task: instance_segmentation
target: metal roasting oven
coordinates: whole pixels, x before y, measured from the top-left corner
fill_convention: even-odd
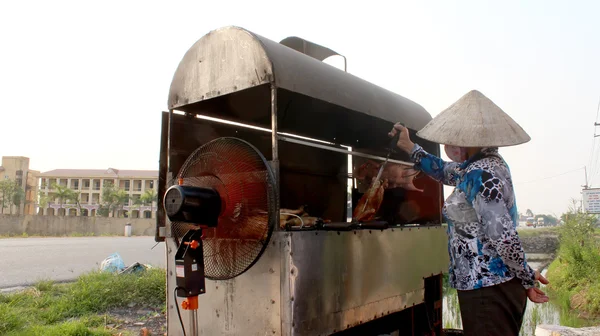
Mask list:
[[[329,49],[296,37],[288,38],[278,43],[238,27],[227,27],[212,31],[193,44],[177,67],[170,88],[167,112],[162,112],[162,131],[160,148],[159,195],[162,199],[188,157],[197,148],[218,138],[231,137],[242,139],[253,145],[263,154],[274,173],[278,208],[293,209],[305,204],[310,214],[337,223],[328,228],[275,228],[262,255],[247,271],[229,280],[206,280],[206,292],[198,297],[197,329],[200,335],[375,335],[394,332],[401,335],[442,335],[442,275],[448,264],[446,232],[441,223],[442,187],[428,177],[418,176],[413,183],[424,192],[398,188],[386,190],[378,218],[385,226],[347,226],[353,208],[364,191],[351,173],[366,160],[384,161],[388,133],[394,122],[403,122],[413,134],[432,118],[420,105],[323,62],[327,57],[340,55]],[[171,294],[176,285],[175,256],[177,245],[163,204],[159,201],[156,240],[165,242],[167,251],[168,335],[184,335],[176,307],[179,303]],[[439,155],[439,146],[421,139],[416,139],[427,151]],[[389,162],[409,164],[406,155],[394,153]],[[181,314],[185,326],[189,326],[191,316]]]

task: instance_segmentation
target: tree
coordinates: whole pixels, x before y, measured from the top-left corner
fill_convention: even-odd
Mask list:
[[[47,207],[49,202],[50,198],[45,192],[40,191],[38,197],[39,200],[38,203],[40,209],[38,210],[42,212],[43,215],[43,209]]]
[[[9,207],[12,214],[12,207],[11,207],[15,190],[16,183],[8,178],[4,180],[0,181],[0,191],[1,195],[0,202],[0,213],[4,215],[4,209]]]
[[[141,204],[148,205],[148,203],[151,207],[151,212],[154,212],[153,207],[153,202],[157,201],[157,194],[154,189],[150,189],[145,191],[143,195],[141,195],[140,200],[143,203]]]
[[[12,197],[12,205],[14,205],[16,209],[17,215],[21,214],[20,213],[20,205],[25,203],[25,197],[26,199],[25,191],[19,186],[15,183],[15,186]],[[12,213],[12,208],[11,210],[11,215]]]
[[[571,205],[569,206],[569,210],[561,215],[561,219],[564,223],[576,214],[583,213],[583,211],[581,207],[581,203],[577,200],[575,199],[571,199]]]
[[[121,189],[117,189],[113,194],[113,199],[116,205],[115,209],[116,208],[123,211],[124,203],[128,201],[130,197],[128,193],[125,191]]]
[[[98,214],[102,216],[107,217],[111,211],[114,218],[117,210],[122,210],[125,202],[129,201],[129,194],[125,191],[121,189],[117,188],[111,183],[105,183],[102,190],[102,204],[98,210]]]
[[[66,200],[67,201],[73,200],[77,197],[75,192],[71,189],[65,186],[63,186],[59,185],[55,183],[52,185],[52,189],[56,191],[53,192],[55,198],[58,199],[59,206],[59,213],[61,208],[63,210],[63,206]]]
[[[588,214],[582,211],[582,209],[577,200],[572,200],[573,204],[569,207],[569,211],[562,216],[565,223],[562,227],[560,233],[561,241],[565,241],[569,240],[584,248],[585,244],[595,243],[594,231],[597,218],[593,215]]]
[[[132,201],[132,205],[130,207],[131,210],[140,210],[140,209],[142,205],[142,200],[141,202],[140,198],[133,198]]]
[[[526,210],[526,215],[529,217],[533,217],[534,215],[534,213],[529,209]]]
[[[79,192],[73,191],[73,194],[71,200],[72,201],[74,202],[80,214],[81,212],[81,192]]]
[[[97,210],[96,213],[97,216],[106,217],[108,217],[110,212],[110,209],[103,204],[101,204]]]
[[[2,195],[0,202],[1,213],[4,213],[4,210],[7,206],[11,215],[13,214],[13,206],[15,206],[18,215],[20,212],[20,205],[25,202],[25,193],[22,187],[15,181],[8,179],[4,179],[6,180],[0,181],[0,192]]]
[[[111,211],[114,211],[115,202],[114,195],[116,189],[112,183],[108,181],[104,183],[102,190],[102,201],[100,206],[98,210],[97,209],[97,214],[104,217],[108,217]]]

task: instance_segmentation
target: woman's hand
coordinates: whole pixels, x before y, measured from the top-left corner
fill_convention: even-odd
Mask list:
[[[401,132],[397,143],[397,147],[403,150],[409,154],[413,151],[414,144],[410,139],[409,133],[407,128],[405,127],[400,123],[396,123],[393,128],[389,134],[390,137],[396,136],[397,132]]]
[[[534,287],[527,290],[527,295],[530,300],[535,303],[544,303],[549,301],[549,299],[543,291],[536,287]],[[535,271],[535,278],[536,282],[538,281],[545,285],[549,283],[549,282],[539,271]]]
[[[534,302],[535,303],[544,303],[549,301],[549,299],[545,294],[545,293],[538,288],[537,287],[533,287],[528,289],[527,290],[527,295],[530,301]]]
[[[539,271],[536,271],[535,274],[535,279],[536,281],[540,281],[542,284],[547,285],[549,282],[544,276],[543,277]]]

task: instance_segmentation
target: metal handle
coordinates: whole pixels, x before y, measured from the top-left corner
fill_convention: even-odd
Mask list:
[[[398,139],[399,141],[400,132],[399,132],[393,137],[392,138],[388,146],[388,151],[391,152],[395,151],[395,148],[396,150]]]
[[[383,230],[387,229],[389,226],[387,222],[383,221],[375,221],[371,222],[367,222],[358,224],[359,228],[364,229]]]
[[[353,229],[355,225],[354,223],[340,222],[336,223],[326,223],[322,224],[321,228],[322,230],[343,231],[349,231]]]
[[[396,135],[393,136],[388,146],[388,151],[390,152],[395,151],[397,147],[397,143],[399,139],[401,132],[399,131],[397,131]],[[406,126],[402,123],[400,123],[401,125],[405,127]]]

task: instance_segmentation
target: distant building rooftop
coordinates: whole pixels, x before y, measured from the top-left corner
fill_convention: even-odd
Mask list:
[[[113,168],[103,169],[57,169],[45,172],[39,175],[41,177],[91,177],[108,178],[112,177],[116,178],[123,177],[158,178],[158,170],[121,170]]]

